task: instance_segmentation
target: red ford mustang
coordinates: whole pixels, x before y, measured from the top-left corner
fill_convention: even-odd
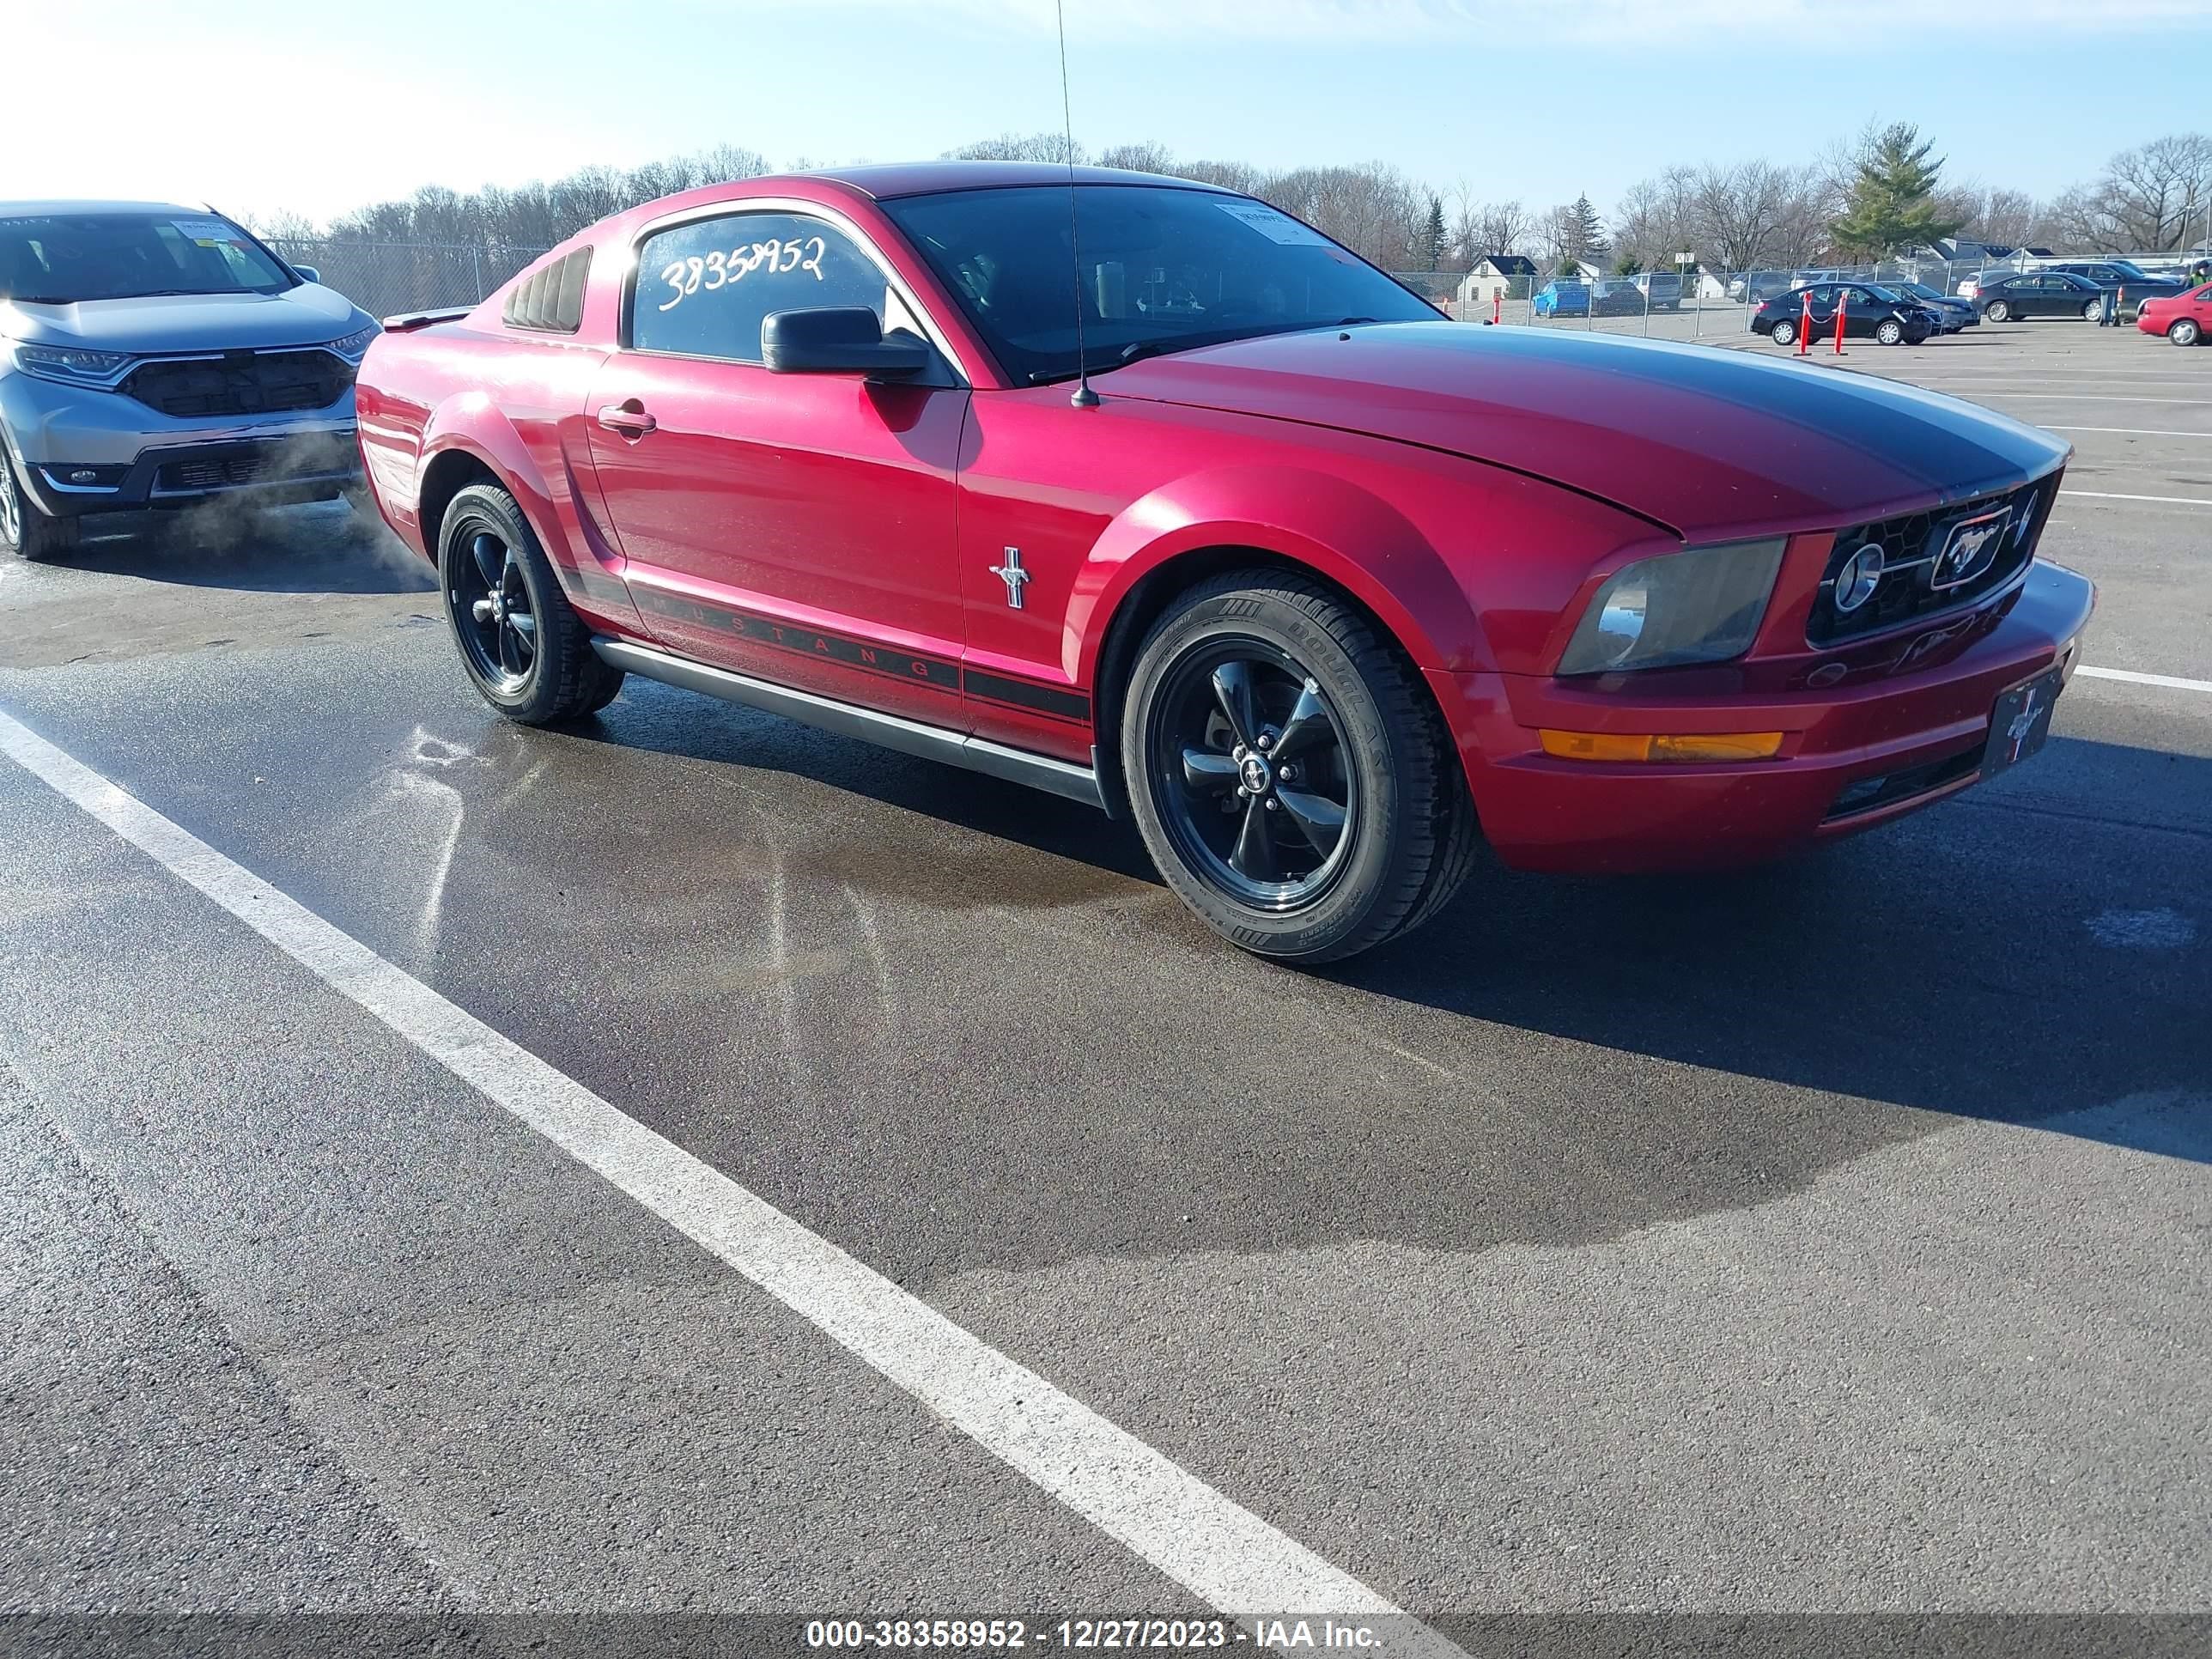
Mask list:
[[[1979,408],[1870,378],[1655,342],[1456,325],[1322,235],[1255,199],[1166,178],[996,164],[933,164],[769,179],[694,191],[616,216],[553,252],[473,312],[395,320],[361,371],[357,414],[368,475],[387,520],[436,567],[465,671],[495,708],[528,724],[584,716],[636,672],[1129,813],[1170,886],[1227,939],[1255,953],[1309,962],[1347,957],[1419,923],[1444,905],[1485,842],[1510,866],[1594,872],[1733,864],[1868,827],[1960,790],[2039,746],[2094,602],[2086,580],[2033,557],[2069,452],[2045,434]]]

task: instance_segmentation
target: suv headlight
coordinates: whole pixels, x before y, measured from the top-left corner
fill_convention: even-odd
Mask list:
[[[368,345],[381,331],[378,325],[373,323],[358,331],[341,338],[326,343],[326,349],[352,362],[359,362],[364,356]]]
[[[1565,676],[1726,660],[1746,651],[1756,635],[1778,574],[1785,543],[1778,538],[1685,550],[1637,562],[1613,574],[1595,595],[1560,659],[1556,673]]]
[[[112,387],[122,380],[136,359],[130,354],[70,348],[44,347],[20,343],[9,343],[8,350],[17,368],[28,374],[65,384]]]

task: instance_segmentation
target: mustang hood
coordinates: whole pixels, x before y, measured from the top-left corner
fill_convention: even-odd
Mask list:
[[[27,343],[150,354],[320,344],[363,327],[368,319],[343,296],[318,284],[306,284],[273,295],[246,293],[112,299],[58,304],[34,304],[0,301],[0,335]]]
[[[1366,326],[1266,337],[1142,362],[1099,378],[1102,392],[1252,414],[1371,434],[1468,456],[1550,481],[1628,510],[1692,540],[1721,540],[1864,522],[2007,489],[2059,465],[2071,451],[2050,434],[1975,405],[1870,376],[1705,347],[1518,328],[1438,323]]]

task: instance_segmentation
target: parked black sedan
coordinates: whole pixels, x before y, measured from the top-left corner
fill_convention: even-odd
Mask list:
[[[1979,283],[1975,301],[1985,321],[1998,323],[2045,317],[2074,318],[2100,323],[2118,302],[2118,289],[2072,272],[2041,270],[1986,278]]]
[[[2045,270],[2078,276],[2118,292],[2124,309],[2133,315],[2145,299],[2173,297],[2189,291],[2197,285],[2183,276],[2161,276],[2150,274],[2130,260],[2117,258],[2107,260],[2063,261],[2044,267]]]
[[[1920,343],[1942,329],[1936,313],[1886,288],[1870,283],[1826,283],[1793,289],[1762,304],[1749,322],[1752,331],[1769,337],[1777,345],[1791,346],[1796,343],[1809,296],[1814,339],[1832,338],[1839,303],[1844,312],[1844,330],[1846,338],[1871,338],[1882,344]]]

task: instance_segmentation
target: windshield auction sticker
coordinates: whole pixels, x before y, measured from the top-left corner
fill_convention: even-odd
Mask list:
[[[1278,243],[1287,246],[1333,246],[1328,239],[1297,221],[1273,209],[1255,202],[1215,203],[1218,209]]]
[[[173,222],[179,234],[204,247],[238,243],[241,240],[240,234],[232,226],[219,219],[202,218],[198,219],[182,219]]]

